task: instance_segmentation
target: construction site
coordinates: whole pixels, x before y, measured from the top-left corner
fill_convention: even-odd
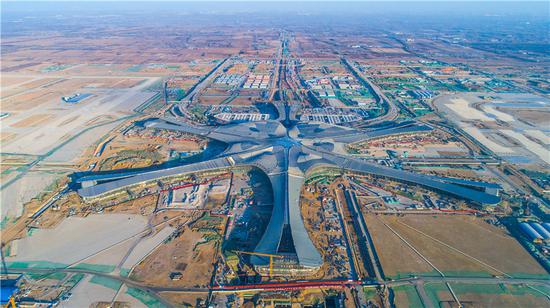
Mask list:
[[[550,296],[548,131],[544,127],[548,108],[547,55],[538,49],[540,21],[530,15],[498,24],[503,33],[488,32],[486,18],[501,19],[489,11],[467,27],[462,19],[443,20],[424,6],[426,21],[360,13],[339,15],[339,6],[329,12],[296,14],[281,11],[283,3],[262,14],[255,4],[219,4],[211,10],[195,3],[173,3],[145,10],[132,13],[117,8],[82,11],[89,3],[69,14],[52,11],[3,14],[1,104],[2,304],[36,307],[546,307]],[[305,13],[315,6],[303,4]]]

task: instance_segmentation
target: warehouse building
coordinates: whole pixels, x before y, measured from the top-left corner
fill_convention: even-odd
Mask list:
[[[544,239],[542,235],[533,228],[531,224],[526,222],[522,222],[521,224],[520,222],[520,228],[525,235],[527,236],[529,240],[535,243],[541,243]]]
[[[543,227],[540,223],[536,222],[531,222],[530,225],[537,233],[541,235],[543,240],[545,240],[545,241],[550,239],[550,232]]]

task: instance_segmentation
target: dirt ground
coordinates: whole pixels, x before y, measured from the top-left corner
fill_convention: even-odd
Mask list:
[[[155,213],[155,216],[152,218],[151,223],[152,225],[156,225],[164,221],[171,220],[167,225],[171,227],[176,227],[186,222],[192,217],[192,213],[183,212],[178,210],[167,210],[165,211]]]
[[[508,112],[525,121],[531,123],[535,124],[535,126],[547,124],[548,119],[550,116],[550,112],[544,110],[536,109],[532,110],[526,109],[514,109],[510,110],[507,108],[499,108],[504,111]]]
[[[394,302],[397,307],[411,307],[407,294],[404,292],[395,292]]]
[[[3,77],[2,80],[2,87],[6,87],[20,84],[25,82],[29,79],[28,78],[22,77]]]
[[[199,100],[201,104],[206,105],[218,105],[226,99],[230,97],[228,96],[224,96],[221,95],[217,96],[201,96]]]
[[[547,303],[545,299],[536,297],[532,295],[526,295],[520,296],[508,294],[497,295],[487,294],[466,293],[460,295],[461,302],[465,308],[474,307],[544,307]],[[442,297],[442,301],[449,303],[453,300],[449,293]],[[451,307],[448,303],[442,307]]]
[[[95,214],[85,217],[69,217],[52,229],[41,229],[18,241],[16,255],[8,258],[8,262],[25,262],[42,261],[66,264],[72,264],[107,248],[143,231],[147,224],[147,219],[143,216],[131,214]]]
[[[49,101],[59,98],[59,94],[57,93],[46,91],[38,91],[40,92],[35,92],[17,95],[3,100],[2,106],[3,110],[10,111],[10,112],[17,111],[24,111],[37,106],[42,105]]]
[[[126,168],[134,168],[147,167],[152,165],[159,164],[167,160],[171,151],[183,152],[200,150],[201,145],[197,142],[193,140],[168,140],[160,138],[142,138],[135,136],[126,136],[116,135],[112,141],[108,141],[103,152],[99,157],[90,153],[81,163],[83,169],[96,162],[96,170],[112,170]],[[94,151],[98,152],[97,147]]]
[[[240,96],[231,101],[230,105],[237,106],[246,106],[254,104],[254,102],[260,97],[246,97]]]
[[[451,286],[462,304],[464,308],[483,307],[548,307],[547,299],[541,294],[524,286],[509,286],[477,285],[451,284]],[[444,285],[440,284],[426,285],[428,293],[436,291],[438,302],[434,303],[440,307],[458,307],[451,294]]]
[[[12,127],[21,128],[38,126],[47,121],[53,118],[54,116],[50,114],[35,114],[13,124]]]
[[[62,81],[61,79],[49,78],[43,78],[29,81],[29,77],[19,77],[9,78],[3,77],[1,86],[2,90],[2,98],[4,98],[17,95],[35,88],[49,84]],[[6,83],[6,79],[12,79],[16,81],[12,84]]]
[[[401,273],[408,273],[429,272],[433,269],[410,249],[403,244],[401,240],[386,227],[382,223],[382,222],[373,215],[365,215],[366,224],[369,232],[371,235],[385,275],[390,277],[399,275]]]
[[[414,285],[405,285],[397,287],[393,288],[393,295],[394,293],[393,304],[397,307],[419,307],[423,305],[420,298]]]
[[[105,209],[105,213],[117,213],[134,214],[147,215],[151,214],[154,210],[157,203],[158,196],[155,194],[151,195],[147,195],[143,197],[135,199],[130,200]]]
[[[212,86],[211,86],[202,93],[205,96],[227,96],[230,94],[228,90],[225,88],[220,88]]]
[[[427,173],[442,176],[471,179],[476,179],[478,178],[478,174],[473,170],[463,169],[457,169],[459,168],[454,169],[450,168],[440,169],[433,168],[428,170],[430,171],[425,173]],[[422,169],[418,168],[421,170],[414,170],[417,172],[422,172]]]
[[[17,135],[16,133],[0,132],[0,140],[3,144],[4,143],[14,139]]]
[[[366,215],[367,225],[375,243],[386,276],[392,276],[407,272],[427,272],[433,270],[419,257],[382,223],[386,223],[404,238],[439,269],[449,275],[457,274],[462,275],[502,275],[497,271],[502,271],[513,276],[519,274],[546,274],[543,268],[523,249],[518,242],[504,231],[485,222],[481,219],[471,216],[460,216],[442,215],[438,216],[416,215],[408,215],[403,217],[391,216],[381,216]],[[432,239],[435,238],[448,245],[493,267],[492,269]],[[428,237],[412,229],[412,227],[432,237]]]
[[[341,237],[342,233],[339,229],[341,225],[337,224],[337,229],[329,228],[323,213],[324,211],[318,198],[320,194],[303,189],[301,201],[301,213],[304,218],[304,224],[309,233],[310,238],[323,257],[324,262],[320,268],[311,278],[320,279],[331,279],[348,277],[349,273],[349,263],[346,251],[344,248],[341,249],[330,246],[330,237]],[[340,266],[334,263],[336,259],[341,260],[345,260],[345,265]],[[319,228],[314,227],[315,223],[319,225]]]
[[[44,201],[50,199],[57,191],[53,190],[41,196],[41,198],[33,198],[30,202],[26,204],[21,216],[19,219],[15,219],[3,226],[2,233],[2,243],[6,244],[12,241],[26,236],[27,232],[27,226],[33,221],[31,216],[42,207]],[[47,215],[52,215],[53,209],[52,205],[38,220],[41,228],[48,228],[52,227],[62,220],[62,217],[58,214],[54,212],[53,216],[57,216],[50,223],[49,218],[43,218]],[[63,202],[66,200],[71,198],[71,194],[66,198],[61,199],[57,202]],[[58,187],[65,184],[66,180],[58,182]]]
[[[161,292],[160,295],[175,305],[179,307],[195,307],[197,302],[198,301],[202,301],[206,300],[207,294],[201,293],[177,292]]]
[[[235,64],[228,69],[226,73],[229,74],[243,74],[247,72],[248,70],[248,64],[244,63],[237,63],[239,64]]]
[[[196,244],[203,242],[204,233],[192,230],[186,227],[181,235],[162,245],[144,260],[134,268],[130,278],[156,286],[203,287],[208,286],[212,273],[213,267],[212,265],[217,254],[217,248],[214,241],[199,245]],[[180,280],[171,280],[169,276],[171,272],[181,272],[183,276]]]

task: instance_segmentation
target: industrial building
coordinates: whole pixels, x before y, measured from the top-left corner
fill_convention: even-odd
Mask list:
[[[531,241],[535,243],[550,242],[550,230],[548,230],[548,223],[543,223],[547,225],[546,227],[537,222],[523,222],[519,224],[521,230],[527,238]]]
[[[533,229],[540,234],[543,240],[545,240],[545,241],[550,239],[550,232],[543,227],[540,223],[536,222],[531,222],[530,224]]]

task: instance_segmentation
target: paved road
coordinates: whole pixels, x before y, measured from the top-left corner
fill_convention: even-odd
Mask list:
[[[62,148],[67,144],[90,130],[103,126],[109,125],[118,122],[122,122],[128,119],[136,116],[137,114],[131,115],[120,118],[107,122],[88,127],[76,134],[65,140],[43,155],[37,155],[35,160],[22,167],[20,173],[16,176],[7,181],[0,186],[0,190],[3,190],[11,185],[21,178],[26,175],[29,170],[40,163],[47,158]]]
[[[162,292],[181,292],[198,293],[221,292],[241,292],[249,290],[266,289],[304,289],[306,283],[308,288],[326,285],[341,286],[351,286],[355,285],[368,286],[373,286],[384,285],[388,287],[393,287],[412,284],[416,287],[422,299],[427,307],[431,306],[431,302],[423,290],[424,283],[455,283],[478,284],[511,284],[515,285],[519,284],[533,286],[543,286],[550,287],[550,280],[546,279],[511,278],[481,277],[415,277],[383,282],[365,282],[361,283],[354,281],[348,282],[342,281],[340,285],[334,284],[334,281],[312,281],[279,283],[275,284],[271,283],[252,285],[250,287],[242,286],[236,290],[233,288],[194,288],[172,287],[152,287],[125,277],[115,276],[110,274],[81,269],[74,269],[70,268],[58,269],[16,268],[10,268],[9,273],[25,273],[29,272],[38,273],[53,273],[57,272],[74,273],[80,273],[94,275],[112,279],[141,290],[152,296],[168,307],[172,307],[172,304],[168,302],[157,293]],[[543,293],[550,299],[549,295],[537,289],[537,291]]]
[[[3,73],[3,76],[8,77],[16,77],[35,78],[39,79],[48,78],[71,79],[153,79],[157,80],[161,77],[157,77],[134,75],[135,76],[127,75],[83,75],[75,76],[68,74],[69,75],[53,74],[36,74],[14,73]]]
[[[105,273],[98,272],[82,269],[62,268],[64,269],[48,269],[26,268],[9,268],[8,271],[10,273],[56,273],[60,272],[67,273],[77,273],[88,274],[111,279],[116,280],[129,286],[139,289],[144,292],[161,302],[164,306],[169,307],[173,307],[173,305],[165,299],[161,297],[158,293],[165,291],[173,291],[202,292],[208,292],[208,289],[194,288],[155,288],[147,286],[141,283],[137,282],[125,277],[117,276]]]
[[[507,278],[494,278],[488,277],[484,278],[480,277],[479,278],[471,277],[419,277],[415,278],[402,279],[384,283],[387,287],[393,287],[413,284],[417,291],[425,306],[426,307],[434,307],[429,297],[426,293],[424,287],[425,283],[451,283],[474,284],[486,284],[490,285],[499,284],[524,285],[533,286],[541,286],[550,287],[550,280],[540,279]],[[538,289],[534,289],[537,291],[544,294],[550,301],[550,295]]]
[[[392,120],[396,118],[398,114],[398,109],[396,105],[389,99],[387,97],[379,87],[368,79],[368,78],[351,63],[345,58],[342,58],[342,61],[347,67],[356,77],[363,85],[371,88],[377,98],[378,96],[379,103],[383,103],[387,105],[388,109],[387,113],[381,116],[371,119],[363,121],[362,124],[366,124],[371,125],[384,122],[385,121]]]
[[[420,280],[418,280],[413,282],[413,283],[418,294],[425,308],[432,308],[434,307],[433,302],[432,302],[430,297],[428,296],[424,287],[424,282]]]
[[[199,92],[207,86],[209,85],[213,78],[217,76],[216,72],[217,72],[225,67],[228,61],[229,57],[225,58],[210,71],[202,80],[191,89],[182,101],[192,101],[198,92]]]

